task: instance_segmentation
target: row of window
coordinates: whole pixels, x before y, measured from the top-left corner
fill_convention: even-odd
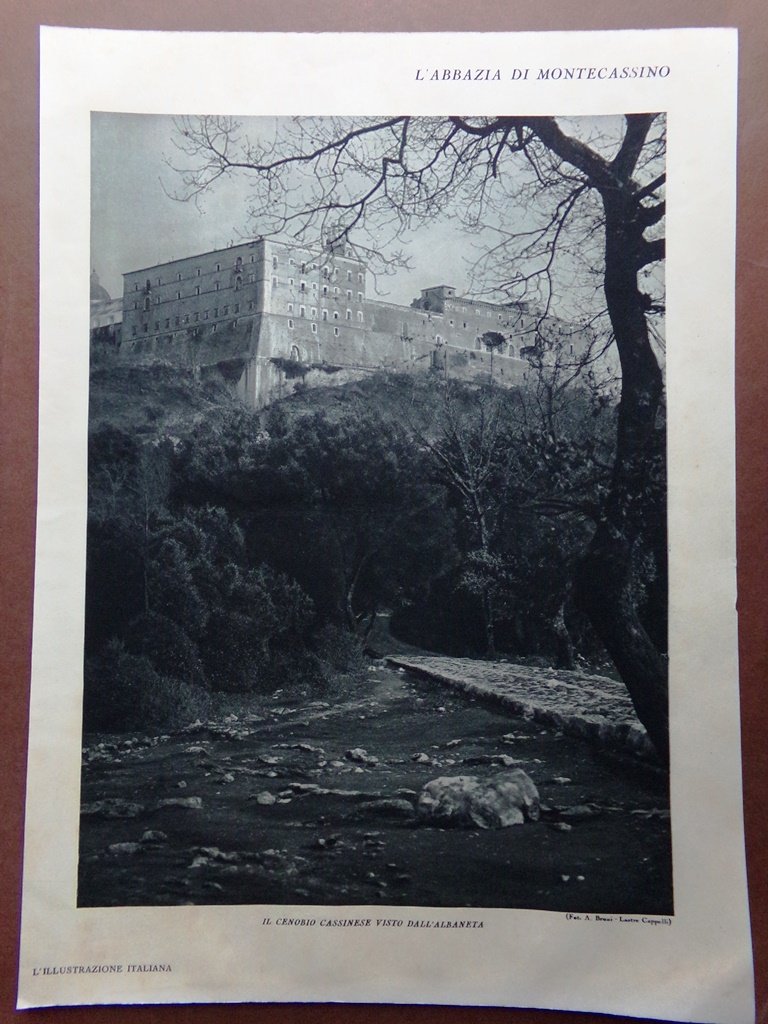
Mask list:
[[[178,327],[192,323],[199,323],[201,319],[205,321],[211,319],[211,312],[208,308],[202,312],[173,317],[173,326]],[[229,315],[230,307],[226,305],[220,309],[216,306],[213,310],[213,320],[220,316],[225,317]],[[161,330],[161,321],[157,319],[154,323],[154,332]],[[149,330],[149,323],[145,321],[142,325],[142,332],[146,334]],[[233,313],[237,315],[240,311],[240,302],[233,305]],[[171,326],[171,318],[165,318],[164,327],[167,331]],[[253,301],[249,301],[248,310],[253,311],[255,305]],[[133,326],[133,336],[137,335],[137,328]]]
[[[144,311],[148,311],[151,307],[152,303],[149,294],[143,299],[143,307]],[[234,288],[235,292],[241,290],[243,283],[242,277],[238,276],[235,282]],[[155,295],[154,300],[154,305],[157,306],[164,302],[174,300],[162,299],[159,295]],[[194,296],[201,296],[201,291],[200,286],[196,286],[194,292]],[[175,295],[175,300],[178,301],[182,299],[182,293],[178,290]],[[216,281],[213,291],[216,292],[220,291],[220,282]],[[254,283],[256,279],[254,274],[249,275],[249,282]],[[139,303],[137,299],[134,302],[134,310],[139,310]],[[209,291],[202,294],[209,294],[212,292]]]
[[[340,319],[340,312],[336,310],[331,311],[331,315],[329,318],[329,310],[325,309],[320,309],[321,319],[324,321]],[[306,306],[300,304],[299,309],[299,316],[304,319],[307,315]],[[317,307],[310,307],[310,319],[317,319],[318,311]],[[357,320],[360,324],[364,322],[364,316],[362,311],[357,311]],[[291,315],[294,311],[294,303],[287,303],[287,312]],[[350,309],[346,309],[346,321],[352,321],[352,309]]]
[[[237,256],[233,269],[236,273],[241,271],[243,266],[243,257]],[[146,278],[144,290],[148,292],[152,290],[152,283],[150,278]],[[175,280],[179,282],[184,278],[181,272],[177,272]],[[221,272],[221,262],[215,263],[215,272]],[[195,267],[195,276],[201,277],[201,267]],[[159,275],[156,279],[156,285],[161,286],[163,282]],[[137,280],[134,285],[134,290],[139,292],[139,284]],[[250,262],[255,263],[255,255],[250,255]],[[251,280],[256,279],[252,274]]]
[[[307,282],[302,280],[299,284],[299,292],[302,294],[308,293]],[[322,288],[322,296],[327,298],[330,294],[330,286],[324,285]],[[277,275],[272,277],[272,288],[278,287],[280,281]],[[358,290],[357,295],[358,304],[362,304],[364,300],[364,293]],[[288,287],[295,287],[296,283],[294,278],[288,277],[287,281]],[[333,296],[337,298],[340,294],[340,288],[337,286],[333,286]],[[346,289],[346,298],[351,301],[353,297],[353,291],[350,289]],[[318,292],[318,286],[317,282],[311,282],[311,290],[316,293]]]
[[[314,263],[308,263],[302,262],[298,265],[296,260],[291,257],[288,261],[288,265],[294,267],[299,265],[301,274],[310,273],[320,268]],[[337,279],[339,275],[339,268],[334,268],[332,272],[327,266],[322,268],[322,276],[324,280]],[[272,265],[273,269],[277,269],[279,265],[279,261],[277,256],[272,256]],[[353,272],[347,269],[346,276],[348,282],[353,281]],[[357,272],[357,279],[358,283],[363,283],[364,277],[363,272]]]
[[[310,326],[311,328],[311,333],[316,335],[318,332],[318,326],[316,322],[311,322]],[[288,322],[288,328],[292,330],[295,329],[295,323],[293,319],[289,317]],[[334,337],[339,337],[340,334],[339,327],[333,327],[333,333]]]

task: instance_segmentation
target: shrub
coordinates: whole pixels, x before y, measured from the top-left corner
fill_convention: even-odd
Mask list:
[[[144,614],[133,620],[126,631],[125,645],[129,654],[146,657],[157,672],[186,682],[195,686],[205,686],[205,675],[197,646],[185,631],[176,622],[161,614],[149,612]]]
[[[111,640],[97,656],[86,660],[84,684],[84,731],[121,732],[175,728],[208,714],[209,699],[205,691],[173,677],[160,674],[146,656],[130,654],[119,640]]]

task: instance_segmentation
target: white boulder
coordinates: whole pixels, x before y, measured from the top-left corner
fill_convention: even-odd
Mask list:
[[[422,789],[418,799],[417,812],[422,821],[438,824],[485,828],[498,828],[521,824],[528,820],[539,820],[539,794],[531,778],[522,769],[515,769],[487,778],[466,775],[440,777],[429,782]]]

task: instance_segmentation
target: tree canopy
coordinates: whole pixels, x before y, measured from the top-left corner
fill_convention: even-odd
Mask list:
[[[596,528],[575,575],[580,599],[625,681],[636,709],[663,759],[668,751],[666,665],[639,619],[632,585],[633,557],[638,540],[647,530],[657,468],[663,377],[654,348],[653,318],[663,309],[663,281],[654,269],[664,258],[665,121],[661,114],[634,113],[603,121],[535,116],[464,117],[300,118],[281,120],[273,133],[250,138],[243,125],[224,116],[181,119],[177,134],[182,198],[197,199],[225,175],[245,173],[253,188],[248,212],[255,235],[286,233],[302,241],[347,239],[380,265],[405,260],[394,245],[410,228],[442,215],[459,217],[467,231],[477,234],[491,223],[498,236],[497,244],[487,245],[480,262],[494,292],[516,300],[534,294],[540,307],[542,332],[552,299],[581,294],[584,322],[607,315],[606,338],[615,345],[622,372],[614,462]]]

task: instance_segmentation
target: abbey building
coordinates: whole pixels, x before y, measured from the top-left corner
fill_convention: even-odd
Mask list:
[[[122,302],[110,299],[94,274],[90,285],[93,358],[145,363],[165,362],[205,372],[217,370],[235,385],[244,402],[257,409],[301,386],[342,383],[379,369],[407,372],[434,372],[466,380],[492,380],[504,385],[524,382],[543,329],[559,338],[559,351],[576,361],[592,341],[585,333],[551,317],[545,319],[525,303],[497,304],[458,295],[449,284],[427,288],[407,307],[367,297],[365,263],[346,240],[318,249],[274,240],[257,240],[125,273]]]

